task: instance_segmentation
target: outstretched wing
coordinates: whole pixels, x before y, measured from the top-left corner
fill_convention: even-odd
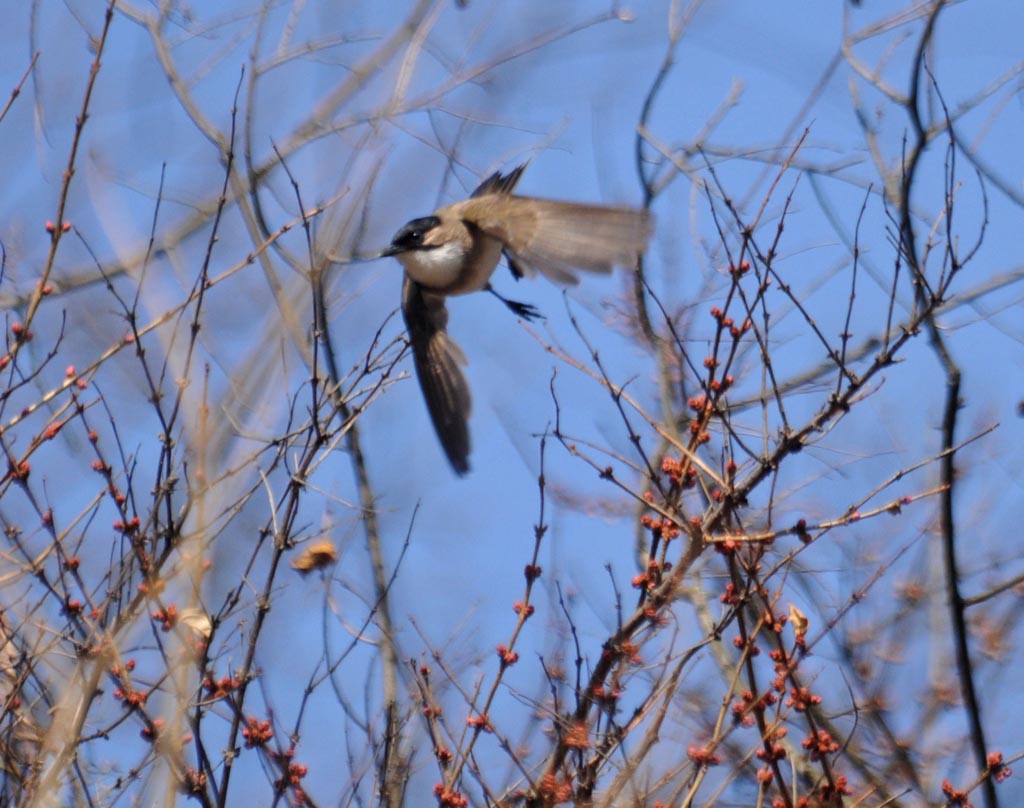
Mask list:
[[[560,284],[571,285],[577,283],[577,272],[610,273],[615,266],[632,268],[645,250],[652,231],[652,223],[648,211],[631,207],[594,205],[490,193],[452,206],[453,212],[485,233],[501,241],[514,275],[531,277],[539,273]]]
[[[470,441],[468,423],[471,407],[471,394],[461,367],[467,361],[460,348],[450,338],[447,332],[448,314],[443,296],[430,293],[406,275],[403,284],[402,309],[412,348],[416,372],[436,433],[453,468],[460,475],[467,474],[469,466]]]

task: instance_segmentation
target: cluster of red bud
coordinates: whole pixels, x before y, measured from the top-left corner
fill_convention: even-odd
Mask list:
[[[82,391],[88,387],[88,382],[83,378],[75,379],[77,371],[74,365],[69,365],[65,371],[65,377],[70,381],[74,378],[74,386]],[[91,437],[93,433],[90,432]]]
[[[519,658],[519,654],[516,652],[507,648],[504,644],[499,644],[496,649],[502,668],[510,667],[518,662]]]
[[[735,340],[752,328],[752,321],[747,317],[740,325],[737,325],[732,317],[726,316],[724,312],[715,305],[710,310],[711,317],[718,323],[721,328],[728,330],[731,337]]]
[[[621,690],[615,687],[607,688],[601,685],[595,685],[592,691],[591,695],[594,701],[602,703],[606,705],[614,705],[621,697]]]
[[[125,535],[134,535],[140,528],[140,520],[138,516],[135,516],[126,521],[119,520],[115,520],[112,525],[113,529]]]
[[[161,623],[163,631],[167,632],[171,630],[177,622],[178,616],[178,611],[175,604],[171,603],[165,608],[156,610],[152,612],[151,616],[153,620]]]
[[[443,710],[441,706],[424,701],[423,703],[422,712],[427,721],[433,721],[439,718],[443,714]],[[452,753],[444,745],[434,749],[435,757],[442,766],[446,768],[452,757]],[[420,668],[420,675],[425,679],[429,678],[430,669],[425,665]]]
[[[805,712],[809,707],[819,705],[822,700],[821,696],[812,693],[809,688],[801,686],[802,687],[790,687],[790,695],[786,701],[786,706],[791,707],[798,712]]]
[[[667,561],[663,562],[653,558],[648,561],[647,572],[637,574],[633,577],[631,583],[634,588],[652,590],[661,582],[663,573],[670,571],[672,568],[672,563]]]
[[[424,717],[430,720],[438,718],[444,713],[440,705],[433,705],[425,701],[422,709]],[[429,666],[425,665],[421,665],[419,669],[419,674],[423,679],[425,683],[429,681],[431,670]]]
[[[124,661],[124,665],[115,664],[110,667],[109,672],[119,682],[119,686],[114,690],[113,695],[116,700],[124,702],[126,707],[133,708],[143,706],[148,698],[149,692],[134,689],[129,680],[128,676],[135,668],[135,660],[130,658]]]
[[[809,750],[811,760],[816,761],[820,760],[827,755],[837,752],[841,745],[833,738],[829,732],[823,729],[820,729],[815,731],[811,731],[803,740],[801,744],[804,748]]]
[[[263,747],[270,741],[274,734],[270,720],[261,720],[255,716],[251,716],[246,720],[246,725],[242,730],[242,735],[245,740],[245,747],[249,749],[256,747]]]
[[[134,658],[128,658],[124,663],[123,667],[119,664],[116,663],[111,666],[109,670],[110,674],[115,677],[120,678],[126,673],[134,671],[136,664]]]
[[[208,700],[215,701],[224,698],[241,686],[242,681],[239,677],[233,676],[226,676],[215,680],[212,675],[208,673],[204,678],[201,685],[206,692]]]
[[[845,804],[842,797],[853,793],[845,776],[833,773],[832,783],[825,782],[816,788],[814,796],[799,796],[795,802],[790,802],[780,796],[775,798],[771,804],[771,808],[813,808],[826,805],[841,805]]]
[[[661,539],[667,542],[673,540],[679,536],[680,532],[680,528],[673,520],[666,518],[657,518],[646,514],[641,517],[641,525],[646,529],[651,531],[653,537]]]
[[[710,442],[710,434],[704,429],[714,410],[714,403],[705,393],[690,397],[687,401],[687,405],[694,413],[694,417],[690,420],[688,428],[692,437],[700,444]],[[734,376],[727,375],[722,379],[713,379],[708,386],[716,399],[734,384]],[[710,357],[704,361],[705,367],[712,369],[718,366],[717,360]]]
[[[308,775],[308,766],[288,760],[294,755],[294,749],[290,749],[278,756],[288,761],[284,775],[276,781],[275,786],[280,792],[290,788],[293,806],[302,806],[308,804],[308,798],[301,785],[302,779]]]
[[[710,746],[698,747],[694,745],[689,747],[687,751],[687,756],[696,764],[700,766],[716,766],[721,763],[721,759],[719,755],[715,754]]]
[[[776,675],[772,682],[771,687],[779,693],[785,692],[786,688],[786,681],[791,671],[791,667],[787,662],[785,652],[779,649],[776,649],[769,652],[769,656],[775,664],[774,669]]]
[[[846,777],[838,774],[833,774],[833,784],[827,783],[823,783],[819,788],[820,804],[842,804],[842,796],[847,796],[852,795],[853,791],[849,785]]]
[[[639,653],[639,646],[635,643],[628,641],[624,641],[619,644],[617,648],[611,647],[605,647],[602,651],[602,659],[607,659],[611,657],[623,658],[633,665],[641,665],[643,660]]]
[[[129,688],[119,687],[113,691],[113,695],[116,700],[121,701],[129,708],[135,708],[145,705],[148,698],[149,693],[145,691],[133,690]]]
[[[993,752],[988,754],[987,759],[987,766],[990,774],[994,779],[996,783],[1002,783],[1012,775],[1012,771],[1003,761],[1003,754],[1000,752]]]
[[[65,615],[72,618],[80,616],[83,611],[83,605],[81,601],[75,598],[67,597],[64,601],[62,610]]]
[[[26,343],[31,341],[33,337],[33,333],[25,328],[21,322],[15,321],[10,327],[11,333],[16,343]]]
[[[586,749],[591,746],[589,738],[589,728],[585,722],[574,722],[565,733],[563,740],[564,746],[571,749]]]
[[[10,479],[17,482],[25,482],[28,478],[31,472],[31,464],[26,460],[20,461],[9,460],[9,464],[7,474],[5,480]]]
[[[778,693],[784,693],[786,689],[786,681],[794,670],[794,664],[786,661],[785,651],[777,648],[768,653],[775,666],[775,677],[771,683],[772,689]],[[789,688],[791,693],[785,700],[785,707],[791,707],[799,713],[805,713],[807,709],[821,704],[821,696],[802,686],[794,686]],[[798,644],[799,650],[804,651],[805,647]]]
[[[943,794],[946,800],[946,808],[973,808],[973,803],[970,802],[968,792],[956,788],[947,780],[943,780],[941,786]]]
[[[570,801],[573,796],[573,787],[571,781],[549,772],[542,779],[539,786],[540,797],[543,804],[556,805]]]
[[[762,617],[763,625],[769,630],[773,631],[777,634],[781,634],[788,620],[787,615],[782,615],[774,616],[767,608],[763,613]]]
[[[436,797],[441,808],[466,808],[468,805],[468,799],[457,790],[447,788],[441,783],[437,783],[433,789],[434,796]]]
[[[520,601],[516,600],[513,605],[513,611],[518,615],[522,614],[525,620],[526,619],[533,615],[535,611],[535,607],[531,604],[524,604]]]
[[[727,583],[724,591],[719,599],[722,604],[730,606],[738,606],[741,602],[741,597],[734,583],[730,582]]]
[[[690,464],[684,464],[682,459],[676,459],[669,457],[665,457],[662,462],[661,471],[669,480],[673,485],[685,489],[690,489],[696,486],[697,480],[697,473],[695,468]],[[645,498],[650,495],[645,494]]]
[[[760,713],[777,703],[778,697],[773,691],[764,692],[760,697],[755,697],[754,693],[748,690],[741,693],[739,702],[732,706],[733,723],[748,727],[754,725],[754,718],[753,713]],[[780,726],[773,737],[780,738],[786,734],[786,729]]]
[[[473,729],[484,732],[493,732],[493,727],[487,714],[483,713],[469,716],[466,721],[467,726]]]
[[[122,492],[112,483],[108,487],[108,492],[113,498],[115,502],[118,506],[123,506],[127,500],[126,495]],[[109,472],[111,467],[105,466],[98,460],[93,462],[93,468],[99,471]]]
[[[954,786],[947,780],[943,780],[941,786],[942,792],[945,799],[947,808],[973,808],[968,791],[959,789]],[[992,752],[987,755],[987,773],[997,783],[1002,783],[1012,775],[1012,771],[1003,761],[1003,754],[999,752]]]
[[[694,409],[699,409],[698,417],[691,419],[688,427],[692,437],[695,438],[698,444],[708,443],[711,437],[709,432],[705,431],[706,419],[704,413],[711,405],[705,406],[706,397],[702,395],[688,399],[688,404]]]
[[[51,236],[55,236],[57,232],[57,227],[52,220],[47,220],[45,223],[45,229]],[[72,227],[72,223],[69,221],[64,221],[61,225],[60,229],[63,234],[70,231]]]
[[[81,600],[67,595],[64,599],[61,611],[64,615],[70,618],[76,618],[82,615],[84,611],[84,605]],[[91,619],[95,620],[99,618],[102,613],[100,609],[94,607],[89,614]]]
[[[769,763],[778,761],[787,757],[787,750],[782,744],[772,741],[758,750],[754,755],[759,759]]]

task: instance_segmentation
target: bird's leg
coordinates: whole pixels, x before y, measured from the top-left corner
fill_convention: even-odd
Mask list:
[[[512,300],[505,297],[498,292],[489,284],[484,288],[497,298],[516,315],[528,321],[532,321],[545,318],[537,308],[530,304]]]

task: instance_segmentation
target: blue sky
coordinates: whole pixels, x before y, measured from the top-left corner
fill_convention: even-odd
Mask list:
[[[332,118],[344,126],[288,154],[306,206],[345,194],[316,227],[320,246],[367,254],[384,246],[402,223],[467,194],[482,175],[530,160],[519,191],[536,196],[636,204],[642,199],[633,152],[641,103],[664,57],[677,4],[654,2],[620,9],[618,20],[603,3],[503,4],[471,0],[466,9],[433,6],[422,54],[401,51]],[[567,293],[542,282],[517,284],[499,270],[498,288],[541,308],[548,318],[531,332],[487,295],[450,301],[452,335],[465,349],[474,397],[472,475],[459,480],[444,463],[414,379],[394,382],[360,419],[389,562],[412,535],[393,594],[402,651],[414,659],[435,646],[463,664],[467,683],[494,674],[492,647],[510,634],[538,514],[539,438],[555,421],[554,387],[565,432],[628,456],[630,446],[612,399],[596,383],[545,349],[548,343],[586,363],[587,351],[569,318],[597,348],[611,376],[653,410],[658,404],[652,359],[617,323],[629,276],[590,279]],[[894,256],[878,172],[850,98],[860,99],[885,167],[897,166],[908,119],[839,57],[843,32],[862,31],[895,9],[863,4],[705,2],[690,19],[649,122],[651,139],[672,149],[691,142],[736,87],[740,94],[702,144],[724,188],[752,219],[784,156],[807,131],[804,145],[767,204],[757,238],[768,245],[792,190],[777,267],[831,340],[841,331],[851,284],[851,240],[865,199],[856,305],[851,324],[855,343],[881,329]],[[104,266],[125,260],[146,244],[164,166],[159,232],[168,235],[220,192],[221,157],[174,98],[145,29],[119,14],[113,23],[67,214]],[[12,302],[31,287],[48,245],[42,223],[51,218],[90,59],[87,36],[100,22],[92,3],[48,4],[37,12],[33,46],[28,11],[15,13],[0,35],[0,87],[13,87],[38,47],[38,71],[0,126],[0,204],[7,265],[0,297]],[[1016,528],[1022,499],[1022,372],[1020,283],[1011,283],[944,314],[941,321],[965,373],[961,440],[997,424],[999,429],[962,452],[964,479],[958,497],[967,585],[973,593],[1022,571]],[[223,472],[279,431],[307,376],[296,342],[309,332],[307,287],[301,274],[272,255],[284,292],[275,298],[262,267],[254,264],[211,290],[186,407],[198,413],[205,362],[218,439],[205,459]],[[538,699],[538,655],[553,656],[564,641],[555,583],[569,596],[587,657],[616,622],[611,580],[627,594],[635,567],[633,502],[549,438],[545,456],[549,534],[542,550],[545,592],[509,684]],[[841,426],[781,471],[774,509],[775,525],[838,516],[887,476],[938,451],[943,381],[931,352],[918,339]],[[331,583],[282,575],[259,655],[261,693],[285,727],[292,724],[302,682],[316,669],[325,634],[339,648],[364,618],[370,584],[350,465],[340,450],[321,465],[301,524],[326,529],[343,549]],[[319,101],[389,34],[412,4],[321,4],[273,7],[263,22],[265,61],[281,42],[345,40],[267,71],[243,100],[238,161],[266,162]],[[710,175],[695,154],[652,206],[658,227],[646,263],[652,284],[684,328],[693,357],[702,358],[713,332],[707,309],[724,301],[726,263],[699,179]],[[933,539],[934,501],[924,501],[899,518],[839,530],[804,556],[808,571],[789,595],[823,620],[899,548],[911,548],[872,592],[884,614],[898,585],[912,578],[937,587]],[[1018,234],[1024,165],[1019,78],[1013,78],[956,124],[1006,191],[986,177],[988,223],[983,246],[952,288],[965,294],[1022,269]],[[236,83],[255,41],[257,17],[245,2],[179,8],[164,30],[202,116],[226,132]],[[934,75],[951,111],[1018,67],[1024,12],[1015,4],[959,3],[942,12],[936,37]],[[400,268],[392,259],[335,266],[330,283],[331,332],[343,369],[358,363],[383,322],[385,338],[399,335]],[[45,347],[68,316],[59,360],[42,374],[41,385],[57,383],[67,364],[86,365],[123,334],[126,325],[101,283],[56,296],[35,342]],[[128,453],[144,468],[160,447],[135,364],[126,356],[97,375]],[[193,281],[210,233],[207,224],[152,262],[142,283],[142,309],[151,318],[180,300]],[[249,556],[268,509],[265,495],[249,501],[213,546],[204,598],[215,608]],[[1009,655],[985,669],[983,698],[995,747],[1019,751],[1021,703],[1000,673],[1021,661],[1013,622]],[[944,668],[944,600],[935,592],[932,611],[921,610],[908,658],[886,670],[894,692]],[[39,457],[56,512],[67,522],[96,491],[75,463],[83,444],[70,438]],[[822,348],[790,305],[778,297],[772,359],[785,379],[823,360]],[[852,52],[903,93],[919,23],[864,40]],[[938,139],[927,153],[912,206],[923,234],[941,209],[945,141]],[[982,184],[967,160],[959,157],[955,229],[962,244],[974,243],[981,225]],[[236,207],[230,206],[214,252],[213,275],[243,260],[254,244]],[[278,169],[260,198],[272,230],[296,217],[294,193]],[[67,239],[54,271],[62,291],[96,271],[82,240]],[[338,706],[325,687],[303,729],[308,739],[336,738]],[[376,674],[373,647],[364,647],[343,670],[341,685],[357,695]],[[330,804],[333,757],[310,751],[310,792]],[[407,75],[407,99],[433,98],[425,108],[382,117],[382,100]],[[763,381],[756,352],[740,364],[736,396],[757,394]],[[794,392],[788,403],[795,421],[821,406],[821,387]],[[826,639],[817,653],[823,689],[843,692],[828,666],[839,655]],[[932,465],[879,498],[926,490],[937,475]],[[252,481],[239,475],[208,501],[216,513]],[[675,616],[683,647],[703,635],[682,605]],[[183,452],[197,464],[205,449],[193,423],[180,438]],[[761,413],[754,408],[737,415],[738,427],[760,442]],[[503,690],[501,709],[510,726],[525,722],[514,694]],[[453,75],[502,57],[497,65],[440,94]],[[361,217],[361,236],[331,241],[349,216]],[[298,335],[281,326],[282,299],[299,313]],[[165,328],[149,350],[181,355]],[[967,781],[972,770],[943,761],[939,775]],[[304,236],[299,227],[280,242],[302,258]],[[2,506],[17,521],[28,507],[13,493]],[[897,321],[913,300],[906,285],[896,298]],[[769,492],[762,491],[750,519],[763,520]],[[955,711],[933,731],[963,730]],[[414,787],[428,789],[434,778],[429,762]],[[138,272],[114,282],[123,292],[135,289]],[[706,654],[694,667],[694,688],[711,662]],[[673,728],[684,745],[693,728],[684,722]],[[223,662],[242,653],[237,635]],[[1006,601],[993,604],[992,617],[1005,616]],[[1011,802],[1019,779],[1001,792]],[[918,713],[903,713],[909,733]]]

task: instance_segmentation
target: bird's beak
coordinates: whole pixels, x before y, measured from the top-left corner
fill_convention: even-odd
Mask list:
[[[381,251],[378,257],[382,258],[387,257],[395,256],[402,252],[402,250],[393,245],[389,245],[388,247]]]

